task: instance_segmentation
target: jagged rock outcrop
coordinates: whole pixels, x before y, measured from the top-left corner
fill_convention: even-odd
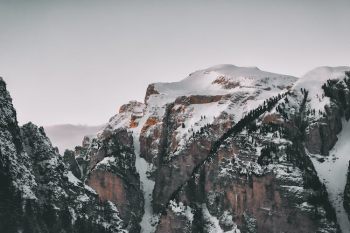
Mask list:
[[[87,175],[86,183],[96,190],[102,200],[107,200],[116,204],[119,210],[121,217],[128,225],[128,230],[131,232],[136,232],[140,230],[138,224],[141,220],[143,213],[143,199],[140,187],[140,179],[135,167],[135,159],[132,134],[124,129],[118,129],[111,133],[109,137],[104,138],[100,141],[93,141],[92,147],[99,147],[96,152],[90,154],[90,164],[94,164]]]
[[[147,103],[147,99],[148,101],[150,95],[157,94],[159,94],[159,92],[155,90],[155,86],[154,84],[150,84],[147,88],[145,97],[144,102]]]
[[[73,151],[67,150],[64,153],[63,158],[63,162],[67,165],[69,170],[73,173],[73,175],[79,179],[82,179],[83,174],[82,171],[79,166],[77,162],[75,157],[75,153]]]
[[[140,229],[139,223],[143,214],[143,200],[142,193],[140,189],[140,179],[135,167],[135,158],[132,133],[122,128],[114,130],[110,128],[105,128],[95,137],[85,137],[83,141],[83,146],[75,148],[75,159],[67,160],[67,164],[71,167],[75,167],[76,161],[81,175],[81,180],[85,182],[96,191],[102,201],[110,201],[116,205],[127,230],[131,232],[138,232]],[[122,107],[120,112],[125,113],[130,106],[124,106],[125,108]],[[73,152],[66,151],[66,153],[72,154]]]
[[[0,231],[5,232],[16,232],[23,224],[23,220],[18,217],[22,215],[22,199],[34,200],[36,198],[34,194],[33,190],[37,185],[32,171],[29,157],[25,150],[24,146],[21,139],[20,129],[17,120],[16,112],[12,104],[12,100],[9,93],[6,88],[6,84],[1,77],[0,80],[0,210],[0,218],[2,219],[0,222]]]
[[[256,130],[262,126],[260,133],[265,131],[269,126],[275,130],[266,138],[245,139],[254,141],[254,147],[269,146],[281,147],[275,140],[273,141],[268,137],[281,138],[280,133],[284,132],[286,139],[299,149],[293,152],[295,157],[291,159],[290,145],[278,156],[289,160],[283,164],[283,159],[279,159],[277,163],[282,165],[275,168],[288,176],[296,170],[295,165],[300,167],[297,184],[292,180],[287,181],[279,179],[282,175],[272,169],[256,176],[254,175],[244,182],[240,176],[239,182],[231,185],[227,184],[233,181],[215,182],[215,178],[220,177],[220,174],[202,169],[202,173],[191,173],[202,164],[206,169],[209,163],[216,165],[221,163],[214,159],[207,160],[215,141],[211,137],[211,144],[207,148],[207,152],[201,151],[197,165],[193,166],[192,156],[196,153],[192,151],[188,152],[185,145],[174,157],[168,145],[168,151],[162,158],[170,157],[169,163],[163,163],[157,171],[157,177],[154,192],[154,209],[160,211],[168,203],[168,207],[165,214],[160,218],[157,232],[180,232],[187,228],[189,232],[206,232],[215,222],[210,223],[208,216],[218,220],[221,229],[228,230],[227,226],[232,225],[231,230],[238,232],[238,229],[249,232],[278,232],[284,230],[295,232],[299,231],[304,232],[316,231],[335,232],[339,231],[336,221],[335,212],[329,200],[325,186],[320,182],[312,162],[308,156],[308,152],[327,154],[337,141],[336,135],[341,131],[341,119],[343,110],[337,101],[331,99],[331,103],[324,107],[322,115],[327,114],[327,117],[310,117],[313,104],[305,95],[306,91],[298,93],[295,87],[290,97],[286,98],[278,104],[288,105],[288,113],[273,111],[252,126]],[[260,157],[252,160],[241,155],[240,159],[250,163],[258,161],[262,165],[269,165],[273,159],[266,157],[262,149]],[[225,211],[234,209],[233,218],[234,224],[220,224],[220,218],[227,219]],[[213,190],[219,196],[215,199],[222,204],[211,205],[205,193]],[[241,203],[237,204],[233,194],[227,194],[228,190],[233,190],[235,195],[243,197]],[[276,210],[258,206],[273,200],[271,204]],[[199,144],[201,149],[206,148],[207,144],[202,141]],[[187,213],[189,208],[194,216],[199,215],[197,220]],[[189,105],[188,101],[183,101],[185,106],[177,109],[184,109]],[[320,131],[319,135],[314,136],[311,130]],[[271,192],[275,194],[264,196],[263,192]],[[305,142],[307,151],[305,152],[301,142]],[[249,191],[249,186],[256,187],[257,190]],[[185,205],[179,214],[178,210],[180,205]],[[187,146],[192,144],[191,139],[185,142]],[[221,212],[217,212],[218,206],[223,205]],[[272,215],[273,211],[279,212],[278,217]],[[213,124],[201,134],[209,132]],[[236,188],[240,187],[244,191],[240,194]],[[257,203],[250,207],[243,203]],[[291,90],[291,85],[286,85],[287,90]],[[271,217],[266,221],[264,214]],[[235,154],[237,148],[228,154]],[[302,218],[305,225],[299,224]],[[260,87],[267,92],[269,88]],[[255,98],[244,96],[247,100]],[[300,143],[294,140],[300,137]],[[259,183],[264,183],[259,190]],[[315,221],[315,213],[319,220]],[[181,155],[181,150],[186,151]],[[260,198],[260,202],[254,198]],[[301,206],[297,210],[295,206]],[[235,96],[236,101],[240,99]],[[180,97],[185,100],[189,98]],[[319,144],[314,142],[320,140]],[[170,200],[175,197],[179,199]],[[232,205],[228,206],[231,200]],[[181,120],[181,116],[176,117]],[[222,148],[227,148],[227,144]],[[254,152],[256,156],[259,152]],[[254,195],[249,193],[259,193]],[[246,171],[250,169],[242,169]]]
[[[292,77],[266,73],[255,68],[242,68],[231,66],[220,66],[201,71],[197,71],[181,82],[168,84],[158,83],[149,86],[145,98],[146,104],[136,119],[132,117],[134,107],[124,111],[105,127],[114,130],[119,124],[123,128],[140,128],[140,137],[133,138],[140,141],[140,157],[145,159],[149,164],[148,177],[155,181],[152,197],[154,216],[160,216],[156,232],[205,232],[216,231],[247,232],[308,232],[312,231],[339,232],[335,211],[328,197],[326,188],[317,175],[310,153],[327,155],[337,140],[337,135],[342,129],[341,119],[345,110],[336,99],[327,99],[310,90],[310,95],[303,82],[292,85],[297,80]],[[315,100],[321,102],[314,111]],[[119,119],[123,119],[125,123],[121,124]]]
[[[84,184],[74,176],[65,165],[56,148],[53,148],[42,127],[38,127],[31,123],[26,124],[19,129],[15,111],[5,84],[1,78],[0,85],[1,113],[0,117],[1,127],[0,143],[1,151],[1,166],[0,175],[2,187],[0,192],[1,208],[0,212],[2,219],[0,226],[0,232],[17,232],[21,231],[32,232],[99,232],[103,230],[109,232],[125,232],[126,228],[115,205],[110,202],[101,202],[99,197],[95,190]]]
[[[250,126],[251,122],[247,122],[245,133],[225,140],[221,139],[217,153],[211,151],[212,157],[204,163],[191,176],[184,186],[177,192],[160,221],[158,232],[176,232],[181,230],[172,223],[185,222],[187,232],[206,232],[210,229],[217,231],[222,229],[231,230],[235,233],[239,229],[249,232],[308,232],[313,231],[338,232],[334,210],[329,202],[325,187],[321,184],[310,159],[304,150],[302,144],[294,139],[302,140],[303,124],[295,124],[296,119],[302,122],[306,119],[299,119],[301,114],[291,116],[283,117],[283,112],[264,115]],[[229,210],[230,219],[234,219],[230,229],[227,229],[227,224],[220,224],[222,218],[227,219],[227,210]],[[194,216],[184,220],[184,216],[188,216],[188,207]],[[180,212],[174,205],[174,201],[177,206],[186,205]],[[293,97],[286,97],[286,102],[290,103]],[[259,153],[256,148],[263,148]],[[290,124],[296,125],[291,129]],[[292,120],[288,124],[288,117]],[[170,230],[175,227],[174,231]]]
[[[177,232],[181,230],[172,230],[175,223],[181,221],[186,223],[186,232],[206,232],[224,230],[234,232],[239,232],[237,228],[245,232],[308,232],[313,231],[338,232],[336,223],[334,225],[335,217],[334,210],[330,209],[328,199],[323,207],[321,203],[314,204],[310,203],[310,198],[321,190],[325,191],[319,181],[310,161],[304,153],[303,157],[308,163],[307,167],[298,168],[291,161],[287,161],[287,149],[289,145],[289,141],[275,142],[271,138],[261,135],[240,135],[223,141],[224,146],[220,146],[217,153],[200,168],[174,197],[174,200],[170,203],[166,213],[162,215],[157,232]],[[271,156],[272,163],[265,167],[259,164],[259,157],[256,150],[256,144],[260,147],[264,144],[278,148]],[[315,188],[310,186],[311,182],[318,183],[319,187]],[[307,169],[313,169],[311,176],[306,174]],[[185,206],[180,212],[175,206],[180,206]],[[190,209],[193,216],[185,213]],[[227,219],[229,215],[229,222],[222,220]],[[265,156],[264,152],[259,156]],[[183,216],[191,216],[187,219]],[[258,138],[249,139],[253,136]],[[299,157],[296,161],[301,161]]]
[[[333,102],[329,106],[325,106],[325,112],[327,112],[327,117],[320,118],[317,122],[313,122],[308,126],[306,135],[305,144],[306,148],[311,152],[309,153],[317,154],[328,155],[329,150],[333,148],[333,147],[337,141],[337,135],[342,129],[341,117],[343,116],[343,109],[337,103]]]
[[[203,134],[199,134],[185,142],[186,144],[181,148],[175,148],[172,150],[172,146],[176,141],[174,140],[169,142],[168,147],[167,156],[163,156],[161,165],[157,172],[155,189],[154,190],[154,209],[157,211],[161,211],[169,200],[173,193],[187,181],[192,174],[193,169],[204,161],[207,157],[212,146],[212,143],[216,141],[230,127],[232,122],[228,121],[222,123],[218,119],[212,127]],[[175,113],[172,117],[175,119],[179,119]],[[173,177],[178,177],[175,179],[171,178]]]
[[[327,165],[337,160],[335,151],[330,151],[338,142],[338,134],[344,127],[344,118],[350,117],[349,102],[350,77],[345,77],[346,67],[323,67],[315,69],[298,80],[294,77],[266,72],[254,67],[238,67],[230,65],[220,65],[195,72],[180,82],[151,84],[147,89],[144,103],[131,101],[120,108],[118,113],[95,135],[85,136],[81,146],[76,147],[74,151],[67,150],[63,158],[57,158],[57,151],[52,147],[43,130],[31,124],[25,125],[21,130],[20,143],[16,142],[18,132],[4,123],[2,127],[9,131],[8,138],[14,145],[23,143],[22,158],[29,158],[27,166],[29,177],[23,180],[32,192],[33,199],[38,198],[38,203],[52,203],[60,209],[69,206],[69,211],[79,215],[87,211],[92,219],[100,219],[114,227],[115,232],[126,230],[130,232],[228,232],[236,233],[313,232],[345,232],[349,224],[342,218],[344,213],[337,203],[343,203],[338,191],[344,192],[344,208],[349,211],[350,196],[348,180],[345,190],[332,187],[326,173]],[[114,221],[106,219],[111,214],[98,209],[113,210]],[[84,193],[89,201],[82,205],[83,198]],[[19,145],[17,155],[22,152]],[[63,193],[69,196],[69,205],[66,197]]]

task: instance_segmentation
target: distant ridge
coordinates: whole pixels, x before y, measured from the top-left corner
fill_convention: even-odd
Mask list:
[[[59,152],[62,156],[64,152],[67,149],[74,150],[75,146],[80,145],[81,145],[82,141],[82,138],[86,135],[88,135],[95,134],[103,125],[94,126],[84,125],[62,124],[61,125],[57,125],[47,126],[44,127],[46,133],[52,142],[53,146],[58,147],[59,151]]]

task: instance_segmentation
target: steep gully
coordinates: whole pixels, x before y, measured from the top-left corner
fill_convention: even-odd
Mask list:
[[[158,216],[153,213],[152,200],[152,196],[155,182],[147,178],[147,172],[150,165],[145,159],[140,157],[140,138],[141,130],[143,126],[148,118],[150,114],[146,112],[146,114],[141,118],[139,123],[137,127],[131,129],[133,133],[133,140],[135,152],[136,160],[135,164],[137,171],[140,175],[141,187],[144,197],[144,214],[142,220],[140,224],[141,228],[141,233],[146,233],[155,232],[157,225],[158,220]]]
[[[347,212],[345,211],[343,203],[344,203],[343,194],[346,183],[347,167],[343,165],[349,163],[349,157],[350,146],[349,142],[350,136],[350,122],[346,122],[344,118],[342,121],[343,128],[342,132],[338,135],[339,139],[336,144],[330,152],[330,156],[326,158],[323,163],[318,160],[323,157],[315,155],[311,155],[311,158],[316,170],[320,177],[320,179],[324,181],[326,187],[329,194],[329,198],[334,207],[335,208],[338,222],[343,233],[350,233],[350,223]]]

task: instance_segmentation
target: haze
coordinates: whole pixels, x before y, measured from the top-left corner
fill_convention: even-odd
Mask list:
[[[63,155],[65,150],[68,149],[72,150],[77,146],[81,146],[84,136],[94,134],[99,131],[102,127],[102,125],[100,126],[75,125],[68,124],[65,124],[63,125],[59,125],[47,126],[44,128],[46,134],[50,139],[53,144],[53,146],[58,147],[59,151],[60,154]]]

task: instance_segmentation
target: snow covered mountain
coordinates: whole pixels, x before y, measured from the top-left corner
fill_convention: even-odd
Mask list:
[[[85,136],[82,145],[65,153],[62,159],[52,147],[44,132],[31,124],[22,128],[16,137],[1,135],[1,146],[11,143],[25,145],[21,156],[13,149],[9,153],[2,152],[2,158],[13,158],[14,170],[11,176],[14,181],[13,188],[21,193],[24,200],[35,199],[34,203],[51,203],[56,209],[56,219],[64,207],[47,200],[48,193],[61,193],[53,187],[64,190],[72,184],[83,185],[87,192],[92,190],[101,202],[111,206],[115,221],[106,221],[110,213],[90,212],[88,217],[96,225],[108,226],[112,232],[246,232],[250,233],[291,232],[349,232],[350,194],[350,184],[348,167],[350,156],[348,152],[350,105],[350,67],[320,67],[309,72],[301,78],[262,71],[255,67],[239,67],[231,65],[218,65],[207,69],[196,71],[180,82],[150,84],[147,89],[144,103],[132,101],[120,107],[119,113],[112,117],[109,122],[93,135]],[[67,205],[73,220],[71,227],[75,230],[77,217],[84,213],[79,204],[80,194],[68,193],[69,198],[57,194],[61,204],[65,197],[70,200]],[[48,162],[44,170],[39,169],[42,163],[34,159],[36,150],[40,151],[39,161],[58,161],[52,164]],[[11,133],[16,122],[12,112],[11,122],[1,126]],[[54,177],[52,186],[35,185],[42,183],[46,185],[45,176]],[[63,163],[61,172],[51,174],[55,170]],[[43,145],[46,149],[32,149],[37,145]],[[11,114],[7,109],[2,115],[2,119],[7,119],[4,113]],[[19,173],[28,174],[24,176],[15,175]],[[18,222],[18,228],[24,227]]]
[[[126,232],[126,225],[120,217],[120,213],[115,204],[109,201],[101,201],[96,191],[74,176],[65,164],[61,156],[48,139],[42,127],[38,127],[31,123],[19,127],[15,111],[12,105],[12,100],[6,88],[5,82],[0,77],[0,186],[0,232],[108,232]],[[107,226],[110,230],[106,231]]]

